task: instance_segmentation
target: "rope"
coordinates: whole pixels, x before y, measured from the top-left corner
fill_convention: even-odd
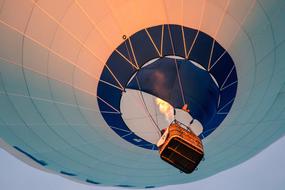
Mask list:
[[[152,122],[153,126],[156,128],[159,135],[160,137],[161,135],[161,131],[160,129],[151,115],[148,109],[147,108],[144,97],[143,96],[141,89],[141,86],[137,77],[136,75],[135,77],[136,81],[138,85],[139,89],[140,96],[143,104],[143,108],[144,108],[148,116]],[[129,49],[125,40],[125,44],[128,54],[130,62],[131,60],[132,62],[132,60]],[[132,50],[133,55],[134,54],[134,50]],[[129,41],[130,43],[130,38]]]
[[[177,76],[179,84],[181,96],[183,100],[183,104],[185,105],[186,104],[184,95],[183,90],[183,89],[179,73],[177,61],[178,60],[174,59],[175,63]],[[168,30],[171,42],[172,52],[174,56],[176,56],[174,48],[174,46],[171,33],[169,23],[168,25]]]

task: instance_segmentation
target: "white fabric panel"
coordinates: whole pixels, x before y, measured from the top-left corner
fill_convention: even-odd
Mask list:
[[[203,127],[199,121],[198,120],[194,120],[193,124],[190,125],[191,130],[198,136],[203,132]]]
[[[158,105],[156,105],[156,97],[146,93],[131,89],[127,89],[123,95],[121,101],[121,108],[120,108],[124,121],[128,127],[131,131],[129,132],[133,132],[138,136],[151,143],[156,144],[160,137],[160,133],[159,129],[167,128],[172,121],[173,120],[167,120],[163,114],[158,110]]]
[[[193,118],[192,118],[190,114],[189,116],[189,113],[181,109],[175,109],[176,115],[175,114],[175,119],[187,126],[189,126],[189,125]]]

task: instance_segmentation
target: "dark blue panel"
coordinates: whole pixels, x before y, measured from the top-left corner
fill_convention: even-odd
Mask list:
[[[237,86],[237,83],[234,84],[229,87],[225,89],[220,92],[221,95],[220,102],[219,106],[217,110],[218,110],[228,103],[229,102],[233,100],[235,98]]]
[[[181,91],[177,73],[176,64],[177,66],[183,90],[183,94],[185,99],[185,103],[189,104],[191,114],[194,118],[199,120],[204,125],[215,115],[218,101],[219,91],[209,74],[209,73],[205,71],[198,68],[188,61],[180,60],[176,60],[169,58],[163,58],[158,60],[152,64],[142,68],[136,74],[137,78],[140,82],[140,86],[138,86],[136,78],[132,80],[127,87],[134,89],[141,90],[161,98],[170,103],[173,107],[177,108],[181,108],[184,104]]]
[[[105,101],[106,100],[102,101],[101,99],[97,99],[99,105],[100,104],[101,105],[100,110],[102,112],[115,112],[117,111],[113,109],[103,101]]]
[[[164,28],[163,44],[163,56],[172,55],[174,55],[174,50],[172,46],[170,35],[170,31],[169,28],[171,27],[167,27],[170,25],[165,25]]]
[[[192,50],[191,50],[189,59],[194,61],[200,64],[205,68],[208,68],[208,65],[211,52],[213,41],[214,40],[205,34],[206,33],[199,32],[198,36],[195,42]]]
[[[151,188],[155,188],[155,186],[145,186],[146,189]]]
[[[208,123],[206,127],[207,127],[207,130],[202,131],[204,132],[208,132],[212,130],[217,128],[220,123],[224,120],[225,115],[223,114],[216,114],[215,117],[213,117],[211,121]]]
[[[148,149],[154,150],[158,150],[157,149],[156,145],[153,149],[153,147],[154,145],[151,143],[139,137],[133,133],[132,134],[125,137],[122,137],[129,142],[130,142],[135,145],[141,147]],[[138,142],[133,139],[142,139],[140,140],[142,141]]]
[[[129,75],[126,73],[134,73],[136,70],[129,62],[116,52],[114,52],[110,57],[108,60],[108,64],[107,64],[109,68],[122,85],[126,84],[127,83],[129,79]],[[109,75],[103,76],[105,75],[101,75],[101,79],[103,79],[103,80],[111,83],[118,86],[117,83],[114,83],[114,77]],[[103,72],[108,72],[104,70]],[[134,63],[133,63],[134,65],[136,64]],[[111,77],[113,78],[110,78]]]
[[[161,60],[141,69],[136,75],[138,80],[140,84],[140,88],[139,87],[135,78],[128,84],[127,88],[133,89],[143,89],[143,91],[152,94],[165,100],[169,100],[176,77],[177,76],[176,71],[174,60],[169,58],[164,58],[163,60],[163,64],[161,64]]]
[[[135,53],[137,61],[140,67],[148,61],[157,57],[159,57],[159,55],[155,49],[155,48],[147,34],[145,30],[141,30],[141,31],[130,37],[132,43],[133,49]]]
[[[128,185],[116,185],[116,187],[134,187],[136,186]]]
[[[106,68],[102,71],[102,72],[100,80],[102,80],[115,86],[119,88],[120,88],[120,85],[111,74],[109,70]]]
[[[130,45],[130,41],[128,40],[127,40],[123,42],[117,49],[120,53],[124,55],[132,64],[137,66],[135,61],[135,57],[133,53]]]
[[[223,89],[231,85],[235,82],[237,82],[237,74],[235,69],[234,68],[224,84],[221,88],[222,89]]]
[[[161,43],[162,31],[162,25],[158,26],[152,27],[146,30],[148,31],[148,32],[152,38],[152,39],[154,42],[159,51],[160,51],[161,47]]]
[[[215,114],[219,95],[219,90],[210,76],[208,72],[200,69],[195,66],[188,61],[181,65],[179,72],[184,93],[186,103],[188,103],[190,110],[191,115],[205,125]]]
[[[130,133],[132,134],[123,137],[125,140],[133,142],[133,144],[137,145],[148,144],[150,143],[146,141],[145,141],[141,138],[137,136],[133,133]],[[135,141],[134,139],[141,140],[139,141]]]
[[[98,182],[92,180],[86,179],[86,182],[93,184],[102,184]]]
[[[225,53],[225,50],[224,49],[219,43],[215,42],[214,47],[212,54],[210,66],[211,67],[219,58],[220,57]]]
[[[177,108],[182,108],[184,104],[183,100],[183,96],[185,99],[185,103],[190,104],[189,97],[185,96],[185,91],[183,87],[183,94],[181,91],[178,78],[177,75],[176,75],[173,82],[174,82],[173,86],[172,86],[170,94],[170,98],[168,99],[164,99],[168,102],[174,107]],[[157,97],[161,97],[159,95],[159,93]]]
[[[100,101],[100,110],[103,111],[114,112],[115,110],[113,109],[108,105],[106,103],[110,104],[113,107],[118,110],[120,110],[120,101],[117,100],[120,100],[122,95],[122,91],[109,85],[102,82],[99,82],[98,84],[98,88],[97,93],[100,98],[97,99],[99,104]],[[103,100],[103,101],[100,99],[101,97]]]
[[[213,66],[210,72],[214,76],[218,83],[220,88],[226,79],[228,75],[234,66],[234,65],[230,63],[234,63],[233,62],[229,54],[224,54],[217,63],[214,67]]]
[[[15,149],[24,154],[31,159],[39,164],[43,166],[47,166],[47,163],[45,161],[37,159],[33,156],[20,148],[16,146],[14,146]]]
[[[205,131],[207,132],[204,132],[200,135],[199,136],[200,138],[204,138],[211,134],[216,128],[210,128],[212,129]]]
[[[171,33],[172,41],[173,42],[175,55],[182,57],[186,57],[185,54],[183,38],[182,31],[182,27],[177,25],[170,25],[170,29]]]
[[[76,174],[68,172],[62,171],[60,171],[60,173],[65,175],[72,176],[78,176]]]
[[[108,120],[108,124],[109,126],[121,129],[121,130],[116,131],[116,129],[112,129],[114,130],[118,133],[123,134],[121,135],[125,135],[129,133],[130,132],[131,132],[127,126],[125,124],[121,116],[121,114],[104,113],[102,113],[102,117],[103,116],[105,120]]]
[[[183,27],[184,34],[186,46],[187,53],[187,55],[193,43],[198,31],[193,29],[189,30],[189,28],[185,27]]]
[[[202,138],[206,137],[214,131],[220,124],[224,119],[226,115],[220,114],[216,114],[212,119],[204,128],[203,133],[198,137],[202,137]]]
[[[230,110],[234,101],[230,101],[232,102],[228,102],[226,105],[222,106],[221,104],[219,111],[218,109],[218,113],[228,113]]]

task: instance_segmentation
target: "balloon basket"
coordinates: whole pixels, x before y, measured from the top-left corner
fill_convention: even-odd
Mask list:
[[[169,126],[167,135],[164,143],[159,147],[160,158],[178,169],[183,172],[188,174],[193,172],[197,167],[204,156],[203,144],[199,137],[197,136],[190,130],[183,128],[179,122],[175,121]]]

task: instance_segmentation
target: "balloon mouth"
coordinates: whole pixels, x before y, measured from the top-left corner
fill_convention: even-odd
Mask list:
[[[219,88],[212,76],[203,68],[203,70],[190,60],[187,60],[181,57],[175,56],[166,56],[161,58],[151,60],[142,66],[140,70],[136,71],[127,83],[126,89],[133,89],[147,93],[157,97],[155,104],[159,107],[159,111],[166,116],[167,121],[173,121],[173,108],[180,109],[185,105],[190,105],[191,108],[190,113],[193,117],[201,122],[204,126],[209,122],[215,113],[219,97]]]
[[[158,110],[166,121],[171,120],[171,108],[158,99],[160,99],[169,103],[175,109],[180,108],[187,103],[190,107],[190,115],[201,123],[203,127],[203,132],[198,136],[201,140],[209,135],[219,126],[228,114],[234,102],[238,85],[236,69],[233,60],[229,54],[215,39],[203,32],[179,25],[160,25],[143,29],[129,37],[112,52],[101,74],[97,89],[98,96],[97,100],[101,114],[109,127],[123,139],[139,147],[156,150],[156,146],[138,135],[130,129],[130,124],[126,124],[121,108],[122,98],[127,91],[134,90],[140,93],[146,93],[158,98],[154,103]]]

